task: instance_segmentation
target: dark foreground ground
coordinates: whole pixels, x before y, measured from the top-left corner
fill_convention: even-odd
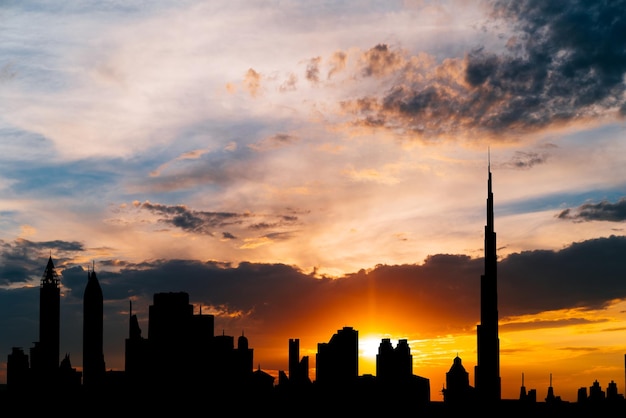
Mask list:
[[[86,391],[62,392],[50,387],[49,391],[28,391],[17,393],[0,389],[0,417],[9,417],[60,414],[65,418],[80,417],[105,417],[134,415],[140,417],[160,416],[185,417],[233,416],[238,417],[268,415],[275,417],[353,417],[360,415],[393,418],[415,417],[432,418],[464,417],[541,418],[555,417],[572,418],[626,418],[626,401],[576,403],[564,402],[546,403],[542,402],[524,403],[517,400],[504,400],[494,405],[467,404],[454,406],[438,401],[425,402],[413,399],[409,396],[398,397],[388,393],[380,394],[369,392],[365,394],[336,388],[331,392],[288,393],[275,391],[260,394],[199,390],[194,393],[187,392],[146,390]]]

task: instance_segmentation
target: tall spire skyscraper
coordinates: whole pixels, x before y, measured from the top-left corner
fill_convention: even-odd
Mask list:
[[[39,340],[30,351],[31,355],[31,367],[35,381],[43,387],[49,387],[55,384],[59,368],[60,336],[60,280],[50,255],[40,282],[39,330]]]
[[[48,261],[40,283],[40,308],[39,331],[39,342],[41,349],[41,367],[47,371],[56,371],[59,366],[60,340],[60,281],[53,262],[50,256]]]
[[[475,370],[475,385],[479,398],[483,404],[501,401],[501,386],[499,358],[498,313],[496,235],[494,231],[494,205],[492,187],[492,175],[490,169],[490,156],[489,154],[488,170],[487,223],[485,227],[484,250],[485,271],[481,278],[481,314],[480,323],[477,327],[477,364]]]

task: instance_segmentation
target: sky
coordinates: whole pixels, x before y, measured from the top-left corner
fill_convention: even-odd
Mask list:
[[[5,0],[0,5],[0,383],[6,382],[6,360],[13,346],[29,350],[38,339],[39,283],[50,256],[61,276],[61,355],[69,354],[73,368],[82,369],[82,299],[89,269],[95,270],[104,294],[104,353],[107,370],[122,370],[131,305],[147,338],[148,308],[156,292],[187,292],[196,312],[215,314],[215,334],[245,335],[254,353],[254,365],[275,376],[288,368],[288,339],[299,338],[301,356],[310,356],[310,377],[314,380],[316,346],[347,325],[359,331],[359,374],[375,374],[375,357],[381,338],[407,339],[413,355],[413,373],[431,380],[431,400],[441,400],[446,374],[458,354],[473,383],[476,360],[476,326],[480,321],[480,277],[483,272],[488,171],[492,172],[498,260],[498,298],[502,397],[517,399],[522,382],[543,401],[550,385],[563,400],[576,401],[578,388],[616,381],[619,393],[625,393],[626,356],[626,1],[482,1],[478,0],[334,1],[178,1]]]

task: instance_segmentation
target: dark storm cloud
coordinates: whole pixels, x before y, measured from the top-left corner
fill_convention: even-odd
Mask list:
[[[464,62],[448,59],[435,68],[426,68],[416,59],[401,59],[399,53],[392,53],[386,45],[378,45],[364,54],[363,75],[374,75],[393,71],[395,85],[382,98],[370,97],[342,103],[343,108],[359,116],[358,124],[379,125],[394,129],[403,126],[408,131],[427,137],[463,132],[479,131],[485,134],[522,133],[585,118],[591,118],[626,109],[624,75],[626,71],[626,1],[549,1],[529,0],[495,2],[493,18],[506,22],[514,31],[503,53],[479,47],[470,52]]]
[[[420,265],[380,265],[369,271],[364,270],[335,279],[317,278],[294,267],[282,264],[241,263],[237,266],[225,263],[184,260],[159,260],[126,265],[117,272],[107,272],[103,266],[111,265],[105,260],[95,262],[95,268],[107,300],[125,302],[132,298],[148,300],[157,292],[184,291],[189,293],[192,301],[223,307],[230,312],[245,312],[263,322],[275,320],[276,326],[291,315],[307,316],[334,309],[333,304],[338,301],[343,308],[355,309],[375,292],[379,310],[398,309],[408,316],[415,315],[423,308],[437,312],[438,317],[457,330],[469,328],[478,320],[480,276],[484,270],[484,260],[461,255],[438,254],[429,257]],[[606,306],[610,301],[626,297],[626,283],[622,277],[626,267],[626,237],[613,236],[574,244],[559,251],[529,251],[510,255],[498,263],[500,317],[530,314],[552,310],[571,308],[596,309]],[[18,254],[5,246],[2,253],[4,268],[13,271],[21,269],[39,278],[43,271],[47,257],[31,258],[25,253]],[[86,268],[74,265],[65,266],[53,257],[69,297],[79,301],[85,284]],[[13,290],[2,290],[3,294],[20,295]],[[0,314],[11,316],[6,310]],[[546,326],[537,322],[536,327]]]
[[[231,311],[251,312],[265,321],[277,321],[303,310],[309,310],[308,314],[332,309],[335,301],[346,309],[356,309],[375,293],[381,311],[399,307],[407,316],[415,315],[423,308],[431,309],[456,328],[470,327],[479,319],[480,277],[484,270],[484,260],[461,255],[438,254],[428,257],[421,265],[380,265],[369,271],[364,270],[335,279],[317,278],[294,267],[282,264],[241,263],[237,266],[223,263],[186,260],[162,260],[126,268],[117,273],[100,272],[99,276],[107,293],[122,298],[129,297],[129,292],[146,296],[159,291],[187,291],[193,300],[217,306],[228,306]],[[573,244],[559,251],[536,250],[513,254],[500,261],[498,267],[499,293],[499,310],[501,317],[521,315],[568,308],[599,309],[616,299],[626,298],[626,282],[622,279],[626,267],[626,237],[612,236]],[[84,274],[82,268],[72,272],[82,281]]]
[[[495,4],[495,14],[512,23],[518,34],[519,49],[510,48],[511,55],[497,57],[482,51],[470,55],[467,70],[467,80],[475,87],[485,88],[489,91],[500,91],[513,97],[510,108],[501,116],[520,114],[513,119],[532,126],[536,113],[551,115],[550,121],[573,119],[583,114],[594,115],[593,106],[598,106],[601,110],[623,105],[624,77],[626,70],[626,1],[601,1],[585,0],[548,2],[533,0],[512,2],[500,1]]]
[[[612,300],[626,297],[626,282],[623,278],[623,272],[626,268],[626,236],[612,236],[572,244],[568,247],[559,251],[534,250],[510,255],[499,263],[499,273],[500,312],[504,315],[532,314],[543,311],[570,308],[602,308]]]
[[[439,254],[428,257],[421,265],[380,265],[370,271],[362,270],[336,279],[315,277],[289,265],[279,264],[202,262],[195,260],[156,260],[135,264],[126,263],[119,271],[106,271],[104,266],[120,266],[119,262],[99,261],[87,268],[95,268],[105,299],[106,345],[117,351],[127,335],[130,301],[144,328],[148,317],[148,306],[153,303],[153,294],[164,292],[187,292],[192,304],[203,306],[203,312],[215,314],[216,329],[226,329],[232,334],[244,329],[254,345],[254,333],[268,333],[284,339],[309,335],[306,327],[332,327],[321,331],[332,334],[334,320],[338,327],[356,324],[356,317],[366,311],[370,316],[400,323],[398,316],[416,322],[406,333],[419,331],[424,338],[436,338],[444,333],[473,333],[480,316],[480,277],[484,270],[484,260],[461,255]],[[617,299],[626,298],[626,282],[622,279],[626,266],[626,236],[612,236],[573,244],[559,251],[530,251],[510,255],[498,263],[499,313],[501,318],[569,308],[600,309]],[[9,354],[12,346],[28,346],[37,339],[38,286],[17,288],[0,288],[0,327],[3,331],[0,351]],[[70,334],[82,325],[82,299],[86,282],[86,268],[67,262],[64,267],[53,257],[63,285],[62,307],[63,333]],[[5,243],[1,250],[5,268],[12,271],[18,267],[41,277],[48,257],[30,258],[28,254],[13,251],[14,246]],[[588,323],[582,315],[578,318],[510,324],[502,329],[532,329]],[[64,340],[62,350],[80,353],[80,334],[71,342]],[[37,248],[46,247],[50,243],[30,243]],[[81,246],[67,244],[79,253]],[[76,344],[70,351],[65,346]]]
[[[615,203],[613,203],[606,201],[602,201],[598,203],[586,203],[574,209],[569,208],[564,210],[556,216],[560,219],[578,221],[598,221],[621,222],[626,221],[626,198],[622,198]]]

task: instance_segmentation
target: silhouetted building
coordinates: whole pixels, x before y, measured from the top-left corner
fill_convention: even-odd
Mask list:
[[[446,386],[443,390],[444,403],[448,405],[460,406],[461,405],[466,406],[470,403],[475,401],[475,389],[469,384],[469,374],[463,366],[461,358],[458,355],[454,358],[453,363],[448,372],[446,372]]]
[[[7,388],[12,391],[22,391],[30,387],[30,371],[28,354],[27,356],[21,347],[12,347],[12,352],[8,355],[7,364]]]
[[[214,316],[210,315],[193,313],[193,306],[189,302],[189,295],[184,292],[155,293],[149,309],[148,338],[143,339],[136,315],[131,314],[129,336],[126,342],[126,363],[127,381],[131,384],[144,384],[155,389],[166,391],[172,390],[189,393],[209,388],[212,392],[240,391],[254,387],[253,350],[249,346],[248,339],[242,334],[237,340],[237,347],[235,348],[234,337],[227,335],[214,335]]]
[[[618,393],[617,384],[617,383],[613,381],[614,380],[610,381],[607,387],[606,394],[606,400],[609,401],[620,401],[624,399],[623,395]]]
[[[189,295],[184,292],[171,292],[167,293],[156,293],[153,297],[153,304],[149,306],[149,314],[148,331],[151,383],[166,387],[175,384],[178,389],[189,384],[193,371],[197,370],[197,357],[191,354],[193,337],[192,319],[193,315],[193,306],[189,302]]]
[[[554,393],[554,389],[552,385],[552,374],[550,374],[550,381],[547,393],[545,400],[546,403],[556,403],[561,402],[561,400],[560,396],[556,396]]]
[[[137,387],[143,386],[149,381],[150,359],[148,355],[149,351],[148,340],[142,336],[142,332],[138,322],[137,314],[133,314],[132,301],[129,301],[129,333],[128,337],[125,341],[125,377],[128,384]]]
[[[599,383],[598,380],[595,380],[592,385],[589,389],[589,401],[592,402],[597,402],[604,401],[606,396]]]
[[[234,356],[232,369],[230,373],[235,380],[235,384],[243,383],[244,385],[248,385],[253,373],[253,349],[249,348],[249,343],[247,338],[243,333],[238,338],[237,347],[234,351]]]
[[[299,386],[312,384],[309,376],[309,358],[307,355],[300,358],[299,339],[289,339],[289,352],[288,350],[289,373],[288,382],[293,386]]]
[[[481,278],[481,311],[480,323],[477,327],[477,364],[475,368],[475,388],[483,406],[501,400],[501,384],[499,358],[498,313],[496,234],[494,230],[494,204],[492,188],[492,176],[489,162],[488,174],[487,223],[485,227],[484,247],[485,257],[484,255],[485,270]]]
[[[529,403],[536,403],[537,398],[536,393],[536,389],[531,389],[527,391],[529,392],[528,393],[526,398],[526,402]]]
[[[520,393],[519,400],[522,402],[526,404],[532,404],[536,402],[536,390],[532,389],[527,392],[526,388],[524,384],[524,373],[522,373],[522,383],[520,389]]]
[[[316,356],[316,383],[320,385],[351,385],[355,384],[358,374],[358,332],[351,327],[345,327],[337,331],[338,332],[333,335],[328,343],[318,343],[318,348]]]
[[[275,378],[271,375],[261,370],[260,364],[257,369],[253,371],[251,379],[251,387],[256,395],[272,396],[271,395],[274,388],[274,382]]]
[[[429,379],[413,374],[413,360],[408,343],[407,339],[400,339],[394,348],[389,338],[383,338],[379,346],[378,353],[376,356],[376,370],[375,387],[379,392],[379,396],[382,396],[389,401],[393,400],[394,402],[413,406],[424,405],[430,402],[430,383]]]
[[[55,388],[59,370],[60,332],[60,280],[50,255],[40,283],[39,331],[39,341],[30,349],[31,373],[37,384],[51,389]]]
[[[78,371],[72,367],[69,354],[66,354],[59,366],[58,377],[59,375],[58,383],[59,387],[65,395],[69,395],[76,394],[80,390],[81,386],[82,373]]]
[[[83,304],[83,383],[86,388],[103,386],[105,378],[105,365],[103,349],[103,294],[98,280],[95,271],[87,272],[87,282],[84,293]]]
[[[408,379],[412,374],[412,356],[406,339],[400,340],[395,348],[393,346],[389,338],[385,338],[381,340],[376,357],[376,375],[377,381],[381,383],[398,381]]]

